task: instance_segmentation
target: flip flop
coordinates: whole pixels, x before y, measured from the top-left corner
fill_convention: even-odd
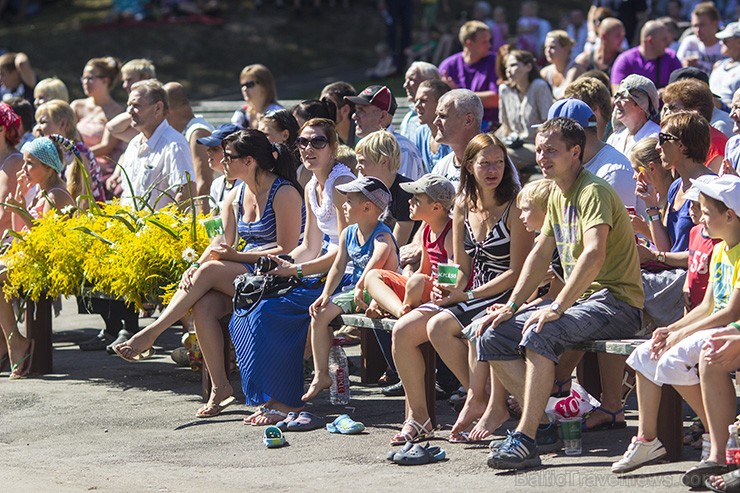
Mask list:
[[[267,417],[268,421],[267,423],[256,423],[251,420],[252,416],[245,418],[244,421],[245,424],[249,424],[253,426],[273,426],[280,421],[287,418],[287,414],[274,409],[267,408],[263,406],[259,408],[258,413],[260,413],[259,416],[263,416]]]
[[[123,359],[129,362],[136,362],[147,359],[151,358],[155,354],[155,350],[153,348],[149,348],[141,352],[137,353],[127,344],[119,346],[114,346],[113,349],[116,354]],[[124,348],[128,348],[136,354],[132,357],[129,357],[123,354],[122,349]]]
[[[617,421],[617,415],[622,412],[624,412],[624,407],[614,412],[609,411],[599,406],[594,408],[591,412],[598,411],[611,416],[611,422],[605,422],[590,428],[587,427],[585,417],[582,424],[582,432],[590,432],[608,430],[623,429],[627,427],[626,421]]]
[[[227,407],[233,404],[236,400],[234,396],[232,395],[223,400],[217,404],[210,406],[207,405],[200,408],[196,413],[196,418],[208,418],[217,416]]]
[[[275,426],[279,428],[282,431],[286,431],[288,423],[292,422],[293,421],[298,417],[299,413],[295,412],[289,412],[286,417],[286,418],[278,422]]]
[[[714,461],[707,460],[703,460],[691,468],[682,476],[681,480],[684,485],[693,488],[699,487],[705,484],[705,481],[711,476],[723,475],[729,472],[728,466],[724,464],[720,464]]]
[[[33,359],[33,353],[35,346],[35,340],[31,339],[29,347],[23,357],[16,363],[11,365],[11,373],[8,378],[9,380],[13,380],[25,378],[29,374]]]
[[[400,465],[421,465],[431,463],[438,462],[446,458],[446,452],[438,446],[431,446],[428,442],[426,445],[416,444],[407,451],[396,453],[393,458],[393,462]]]
[[[707,478],[704,483],[704,486],[713,491],[717,493],[740,493],[740,470],[735,470],[722,475],[725,485],[725,489],[720,489],[713,486],[711,482],[711,478]]]
[[[352,420],[346,413],[337,417],[331,424],[326,424],[326,428],[330,433],[345,434],[357,434],[361,433],[365,430],[365,426],[363,423]]]
[[[452,434],[452,432],[447,439],[449,443],[470,443],[470,432],[464,431]]]
[[[280,429],[275,426],[268,426],[263,433],[263,441],[264,445],[268,448],[278,448],[283,446],[287,443]]]
[[[287,424],[287,431],[309,431],[325,427],[325,419],[309,412],[300,412],[297,418]]]

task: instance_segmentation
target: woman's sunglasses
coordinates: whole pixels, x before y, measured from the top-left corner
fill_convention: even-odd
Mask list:
[[[659,145],[663,145],[667,142],[672,141],[676,141],[680,140],[679,138],[673,135],[666,133],[660,132],[658,135]]]
[[[322,149],[326,147],[329,143],[327,138],[323,136],[319,136],[309,139],[301,137],[296,139],[296,143],[300,149],[306,149],[309,145],[315,149]]]
[[[254,87],[259,83],[257,82],[252,80],[242,83],[241,86],[242,87],[248,89],[250,89]]]

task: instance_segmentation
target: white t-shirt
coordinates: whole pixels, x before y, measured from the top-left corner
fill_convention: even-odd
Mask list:
[[[629,156],[631,150],[638,141],[649,136],[656,136],[660,131],[660,126],[655,123],[651,120],[647,120],[641,129],[633,136],[630,135],[628,130],[626,127],[619,131],[610,135],[606,142],[624,155]]]
[[[719,96],[723,103],[729,107],[732,105],[732,98],[735,92],[740,86],[740,62],[736,62],[731,59],[726,59],[719,62],[712,71],[709,78],[709,83],[711,91],[718,96]]]
[[[431,173],[440,175],[445,177],[452,182],[456,189],[459,187],[460,177],[460,168],[455,163],[455,155],[453,151],[439,160],[432,170]]]
[[[715,128],[720,131],[728,137],[732,137],[734,134],[733,129],[734,123],[727,112],[721,110],[715,107],[713,110],[711,122],[710,121],[711,126]]]
[[[636,207],[636,197],[635,192],[636,182],[633,177],[633,170],[627,157],[609,144],[605,144],[603,148],[590,160],[583,167],[592,173],[608,182],[617,192],[622,201],[626,207]]]
[[[725,57],[721,52],[721,44],[718,40],[713,46],[706,46],[694,33],[685,37],[681,42],[678,48],[676,55],[683,63],[686,56],[694,56],[698,57],[697,67],[706,73],[710,74],[715,63]]]

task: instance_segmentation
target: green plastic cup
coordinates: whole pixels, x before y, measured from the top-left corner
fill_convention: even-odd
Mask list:
[[[441,284],[451,285],[455,285],[457,281],[459,270],[459,264],[439,263],[437,271],[437,282]]]
[[[202,224],[203,224],[206,230],[208,237],[211,238],[215,237],[215,236],[224,234],[224,230],[221,217],[214,217],[202,220]]]
[[[582,455],[582,419],[579,417],[560,420],[560,427],[563,440],[564,450],[566,455]]]

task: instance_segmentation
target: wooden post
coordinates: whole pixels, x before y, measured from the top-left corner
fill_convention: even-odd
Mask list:
[[[658,416],[658,420],[657,435],[667,452],[669,461],[674,462],[682,461],[683,445],[683,409],[682,405],[683,401],[681,397],[671,385],[662,385],[661,399]]]
[[[45,297],[36,302],[28,301],[26,305],[25,320],[25,330],[27,338],[34,341],[34,347],[30,372],[31,375],[41,375],[51,373],[53,364],[52,325],[52,299]]]

